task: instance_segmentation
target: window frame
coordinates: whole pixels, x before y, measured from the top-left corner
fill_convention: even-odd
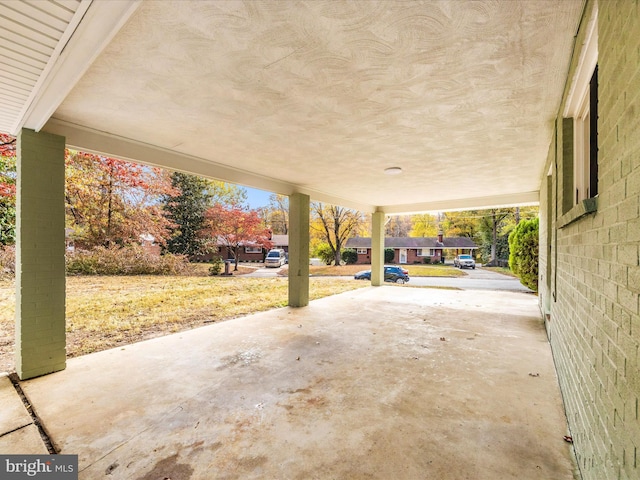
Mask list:
[[[568,95],[563,114],[565,118],[573,120],[573,159],[565,159],[572,162],[573,183],[571,205],[576,206],[589,199],[596,197],[598,193],[597,134],[598,64],[598,38],[597,21],[598,11],[596,2],[593,9],[578,62]],[[565,181],[571,181],[569,176]]]

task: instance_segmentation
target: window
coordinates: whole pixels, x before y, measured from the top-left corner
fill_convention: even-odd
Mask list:
[[[597,136],[598,102],[597,29],[597,4],[592,13],[590,22],[587,29],[583,46],[566,104],[564,117],[573,119],[573,188],[571,194],[571,204],[576,205],[587,199],[597,196],[598,192],[598,151]],[[571,183],[570,177],[566,179]],[[569,194],[568,189],[564,195]]]
[[[369,249],[363,248],[357,248],[357,254],[361,254],[363,255],[367,254],[367,250]]]
[[[431,248],[432,249],[427,248],[423,248],[419,250],[418,251],[418,256],[425,257],[429,256],[430,257],[435,256],[435,249]]]
[[[585,199],[595,197],[597,193],[597,96],[598,68],[596,64],[587,89],[583,94],[579,107],[574,118],[574,190],[575,194],[574,205]]]
[[[262,253],[262,247],[255,247],[257,246],[250,247],[246,246],[248,247],[245,247],[245,253],[249,254],[250,253]]]

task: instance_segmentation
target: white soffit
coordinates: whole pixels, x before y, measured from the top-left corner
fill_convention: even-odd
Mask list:
[[[21,128],[40,129],[91,63],[135,9],[140,2],[129,0],[112,0],[108,2],[94,2],[86,0],[0,0],[0,131],[16,135]]]
[[[176,154],[163,156],[159,166],[185,171],[181,158],[195,158],[210,164],[210,172],[240,172],[246,186],[272,185],[279,194],[290,190],[316,192],[320,198],[346,199],[352,205],[376,206],[381,211],[413,211],[433,205],[494,204],[513,199],[513,203],[529,203],[538,191],[566,78],[576,31],[584,8],[584,0],[376,1],[353,3],[329,0],[301,1],[163,1],[145,1],[114,37],[53,114],[57,132],[77,126],[105,137]],[[403,174],[390,177],[383,173],[387,167],[402,167]]]

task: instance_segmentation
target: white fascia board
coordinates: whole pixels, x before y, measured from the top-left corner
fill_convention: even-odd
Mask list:
[[[580,103],[583,97],[584,92],[588,90],[589,84],[598,60],[598,3],[594,2],[584,41],[580,49],[580,54],[575,72],[573,76],[562,116],[568,118],[576,116],[580,108]]]
[[[44,126],[43,131],[65,137],[66,144],[70,148],[147,165],[200,176],[289,196],[295,193],[307,194],[314,201],[337,205],[371,214],[375,208],[371,205],[363,204],[308,188],[221,164],[205,159],[189,155],[81,126],[53,118]]]
[[[438,212],[468,210],[479,210],[497,208],[504,208],[518,206],[524,206],[539,205],[539,201],[540,195],[539,191],[532,191],[501,195],[497,195],[486,197],[464,198],[423,203],[399,205],[383,206],[378,207],[378,211],[384,212],[387,215],[402,215],[433,212]]]
[[[115,0],[103,1],[83,0],[47,65],[25,106],[24,110],[12,129],[15,135],[22,127],[40,131],[62,102],[95,60],[140,5],[142,0]]]

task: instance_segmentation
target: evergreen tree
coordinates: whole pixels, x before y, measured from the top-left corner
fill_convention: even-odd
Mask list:
[[[203,242],[199,232],[203,229],[205,220],[205,211],[209,207],[212,196],[210,188],[210,182],[199,177],[178,172],[174,172],[171,176],[172,186],[181,192],[176,196],[166,196],[165,201],[165,209],[169,214],[169,219],[176,225],[172,235],[167,243],[167,251],[177,254],[194,255],[203,253]]]
[[[539,218],[521,221],[509,236],[509,244],[510,250],[509,265],[513,273],[519,277],[522,284],[534,291],[538,291],[538,266],[539,244]]]

